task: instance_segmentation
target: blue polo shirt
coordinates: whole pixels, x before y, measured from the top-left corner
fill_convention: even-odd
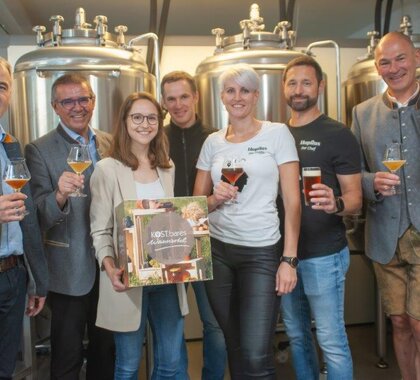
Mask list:
[[[19,255],[23,254],[23,242],[22,231],[19,222],[15,222],[3,223],[1,227],[0,244],[0,259],[11,255]],[[13,193],[13,189],[3,181],[3,176],[7,165],[10,160],[8,158],[5,150],[3,144],[3,142],[6,136],[6,133],[0,124],[0,158],[1,176],[2,194],[6,195]]]
[[[84,138],[85,137],[83,137],[72,130],[66,126],[61,122],[60,123],[64,130],[72,139],[77,141],[81,144],[84,145],[88,145],[90,155],[92,162],[93,165],[95,165],[99,159],[99,155],[97,151],[96,142],[96,135],[92,128],[89,127],[88,133],[88,137],[89,141],[87,144]]]

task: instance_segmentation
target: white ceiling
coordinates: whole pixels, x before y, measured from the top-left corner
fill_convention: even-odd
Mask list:
[[[138,35],[149,31],[150,0],[84,0],[79,2],[67,0],[0,0],[0,38],[4,39],[12,36],[31,35],[33,25],[44,25],[51,31],[50,15],[60,15],[64,17],[63,28],[73,28],[75,9],[80,6],[86,10],[87,22],[91,23],[96,14],[108,16],[109,32],[117,25],[128,25],[128,35]],[[356,46],[361,47],[366,45],[366,33],[374,28],[374,12],[376,0],[296,0],[293,28],[297,33],[297,45],[301,46],[317,40],[332,39],[344,47]],[[249,7],[255,1],[249,0],[171,0],[166,32],[166,36],[210,36],[212,28],[221,27],[226,30],[226,36],[240,33],[239,21],[249,18]],[[414,33],[420,34],[420,0],[394,0],[390,30],[398,29],[402,15],[409,14],[412,19]],[[279,0],[256,0],[260,6],[267,30],[272,31],[280,19]],[[157,0],[159,13],[164,0]],[[382,10],[384,15],[386,0],[383,0]]]

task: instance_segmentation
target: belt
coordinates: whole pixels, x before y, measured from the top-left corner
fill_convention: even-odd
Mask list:
[[[12,255],[4,258],[0,258],[0,273],[3,272],[5,272],[19,265],[19,257],[21,257],[16,255]]]

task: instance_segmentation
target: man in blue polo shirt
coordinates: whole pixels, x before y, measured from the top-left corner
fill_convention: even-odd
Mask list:
[[[31,280],[29,288],[29,296],[26,313],[30,316],[34,316],[39,313],[44,306],[48,283],[48,273],[46,261],[42,245],[41,236],[28,186],[23,187],[22,192],[14,193],[12,188],[2,180],[0,190],[0,346],[0,379],[11,379],[15,367],[17,355],[21,340],[22,324],[26,300],[28,272]],[[22,158],[19,143],[10,135],[6,133],[0,124],[0,163],[2,178],[6,167],[11,159]],[[10,101],[12,85],[12,72],[10,64],[4,59],[0,57],[0,117],[4,116]],[[25,216],[25,210],[29,210],[29,214]]]

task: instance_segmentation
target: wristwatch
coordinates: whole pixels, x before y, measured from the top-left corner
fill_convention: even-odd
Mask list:
[[[285,262],[289,264],[293,269],[296,269],[298,265],[299,261],[297,257],[281,256],[280,262]]]
[[[336,198],[335,196],[335,202],[336,208],[337,210],[333,213],[336,214],[341,213],[345,208],[344,202],[342,198],[337,196]]]

